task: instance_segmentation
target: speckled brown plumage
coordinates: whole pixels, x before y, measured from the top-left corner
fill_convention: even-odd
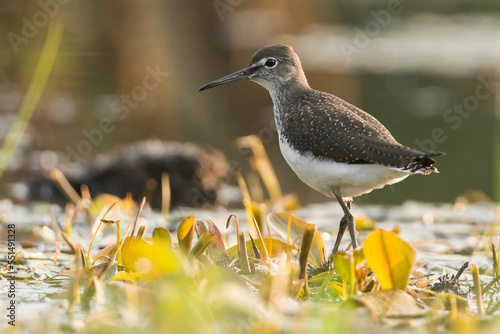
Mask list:
[[[293,148],[302,153],[310,152],[316,157],[350,164],[357,163],[373,163],[391,167],[399,168],[413,172],[419,170],[434,171],[435,169],[432,165],[435,161],[429,157],[442,155],[442,152],[421,151],[404,146],[398,143],[384,126],[372,116],[342,99],[330,94],[310,89],[302,92],[285,106],[281,104],[277,117],[282,128],[281,134]]]

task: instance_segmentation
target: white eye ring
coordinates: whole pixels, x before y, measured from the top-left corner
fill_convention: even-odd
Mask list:
[[[272,57],[267,59],[264,65],[269,68],[273,68],[277,65],[278,61],[274,58],[273,59]]]

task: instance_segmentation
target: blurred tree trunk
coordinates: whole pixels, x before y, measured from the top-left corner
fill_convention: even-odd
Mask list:
[[[118,78],[118,89],[121,94],[130,95],[139,87],[144,85],[144,78],[151,72],[168,72],[168,76],[160,75],[157,87],[147,91],[147,97],[143,100],[133,100],[129,118],[131,122],[125,123],[131,127],[128,135],[144,137],[149,133],[153,135],[163,134],[162,138],[169,139],[177,138],[183,140],[182,119],[179,114],[181,101],[178,93],[181,87],[177,85],[175,73],[175,62],[165,40],[165,19],[163,13],[161,0],[122,0],[124,1],[108,2],[106,12],[115,14],[107,16],[111,41],[114,46],[116,61],[116,74]],[[150,79],[153,86],[155,80]],[[135,124],[141,124],[140,128]]]

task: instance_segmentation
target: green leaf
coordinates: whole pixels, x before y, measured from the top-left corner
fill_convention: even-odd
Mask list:
[[[416,250],[410,245],[400,238],[392,232],[379,229],[374,231],[365,239],[363,249],[364,253],[369,265],[377,277],[382,289],[395,289],[406,290],[408,282],[416,257]]]
[[[356,278],[355,277],[355,268],[354,257],[352,252],[347,253],[343,252],[336,252],[333,257],[333,261],[334,267],[337,272],[342,278],[343,282],[344,294],[344,299],[347,299],[349,295],[354,295],[355,291]]]
[[[247,248],[247,244],[245,240],[245,236],[244,232],[241,232],[239,236],[239,242],[238,242],[240,246],[239,253],[238,252],[239,257],[240,267],[242,271],[242,274],[246,275],[251,273],[251,270],[248,257]]]
[[[299,279],[305,279],[306,284],[305,285],[307,290],[307,264],[314,237],[314,233],[316,232],[316,227],[312,224],[307,224],[304,233],[301,244],[299,259],[300,271],[299,275]]]
[[[309,254],[309,262],[313,265],[318,266],[324,263],[326,260],[325,253],[326,255],[325,245],[321,235],[316,229],[314,232],[314,236]],[[287,239],[289,215],[288,213],[280,213],[276,212],[268,214],[267,219],[268,223],[273,227],[282,238]],[[290,241],[292,242],[303,235],[308,223],[295,216],[291,215],[290,232]]]
[[[153,234],[152,232],[153,245],[162,245],[163,247],[170,248],[172,247],[171,236],[169,231],[164,228],[160,227],[154,229]]]
[[[213,241],[214,240],[214,236],[208,233],[204,233],[198,240],[196,244],[194,246],[189,254],[195,258],[199,258],[210,245]]]

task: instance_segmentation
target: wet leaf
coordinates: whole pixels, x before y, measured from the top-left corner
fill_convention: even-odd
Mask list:
[[[369,265],[377,277],[382,289],[395,289],[406,290],[408,282],[416,257],[416,252],[414,248],[392,232],[379,229],[374,231],[365,239],[363,249],[364,253]]]
[[[309,262],[313,265],[317,266],[323,264],[326,260],[326,255],[325,245],[320,233],[316,229],[314,236],[309,255]],[[286,239],[287,235],[289,215],[288,213],[278,213],[277,212],[268,214],[267,219],[268,223],[273,227],[282,238]],[[291,241],[296,239],[302,236],[308,223],[295,216],[291,215],[290,236]]]

